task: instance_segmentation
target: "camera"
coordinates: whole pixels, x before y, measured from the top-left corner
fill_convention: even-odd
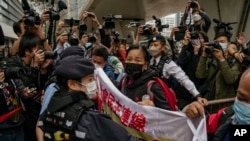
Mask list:
[[[26,14],[26,19],[24,20],[24,24],[28,26],[40,25],[41,24],[41,20],[39,14],[37,13],[33,10],[31,10],[28,14],[27,16]]]
[[[89,34],[88,38],[88,42],[92,43],[93,45],[95,43],[97,39],[96,38],[94,34]]]
[[[155,21],[155,24],[159,32],[162,32],[163,28],[167,28],[170,26],[168,24],[164,25],[163,26],[160,19],[155,17],[156,16],[152,16],[152,17]]]
[[[151,27],[151,25],[147,24],[145,25],[143,25],[141,26],[143,30],[143,33],[141,33],[145,36],[151,36],[153,33]]]
[[[27,0],[22,0],[22,6],[25,16],[26,14],[26,19],[24,21],[25,25],[30,26],[39,25],[41,24],[41,20],[39,14],[35,12],[35,10],[30,8],[29,4],[28,4]]]
[[[115,24],[114,19],[121,19],[122,17],[122,15],[114,15],[110,14],[101,18],[105,21],[104,27],[108,29],[114,29],[115,28]]]
[[[249,67],[250,65],[250,56],[245,56],[243,59],[242,65],[243,64],[245,66]]]
[[[208,46],[205,50],[206,54],[208,55],[212,55],[214,49],[218,49],[222,50],[222,48],[220,44],[218,44],[220,43],[216,41],[212,43],[210,43],[206,46]]]
[[[49,11],[46,11],[45,14],[49,14],[50,16],[50,20],[54,20],[58,21],[60,18],[60,16],[58,12],[51,8],[50,7]]]
[[[95,17],[93,13],[91,12],[87,12],[87,16],[91,18],[94,18]]]
[[[229,25],[234,24],[238,23],[237,22],[233,22],[229,23],[222,22],[216,19],[213,19],[213,23],[214,21],[217,25],[214,27],[215,35],[224,34],[230,38],[231,38],[232,34],[231,30],[234,29]]]
[[[194,31],[190,33],[191,37],[191,40],[194,40],[199,39],[199,34],[196,32]]]
[[[5,61],[1,61],[0,66],[0,71],[3,72],[4,72],[6,80],[7,79],[18,79],[22,77],[25,73],[23,72],[25,72],[24,69],[23,69],[19,67],[9,67],[7,66],[7,62]]]
[[[192,0],[190,4],[190,7],[193,8],[197,7],[197,4],[194,2],[198,0]]]
[[[57,56],[57,52],[49,51],[44,51],[45,60],[46,59],[55,59]]]
[[[185,35],[186,29],[187,31],[187,26],[178,26],[177,29],[178,27],[179,31],[175,32],[175,40],[178,41],[183,40]]]

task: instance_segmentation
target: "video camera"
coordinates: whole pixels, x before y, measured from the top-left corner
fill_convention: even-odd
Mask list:
[[[162,25],[161,20],[162,19],[156,18],[153,14],[152,18],[155,20],[155,24],[159,32],[162,32],[163,28],[167,28],[170,26],[168,24],[164,25]]]
[[[35,12],[35,10],[30,8],[29,4],[28,4],[27,0],[22,0],[22,6],[24,13],[26,17],[26,19],[24,21],[25,25],[28,26],[40,25],[41,24],[41,20],[39,14]]]
[[[234,29],[229,25],[233,24],[237,24],[237,22],[233,22],[229,23],[222,22],[216,19],[213,19],[213,23],[214,21],[217,25],[214,27],[215,33],[215,35],[224,34],[228,36],[229,38],[233,35],[232,34],[231,30]]]
[[[1,61],[0,64],[0,71],[3,72],[4,72],[6,80],[7,79],[18,79],[22,77],[22,75],[23,77],[25,73],[24,69],[23,69],[19,67],[9,67],[7,66],[7,62],[5,61]]]
[[[105,21],[104,27],[108,29],[114,29],[115,28],[115,24],[114,19],[121,19],[122,17],[122,15],[114,15],[110,14],[101,18]]]
[[[50,20],[53,20],[58,21],[60,18],[59,12],[56,11],[52,8],[50,8],[49,11],[46,11],[45,14],[49,14],[50,16]]]
[[[218,41],[213,42],[206,45],[208,46],[205,50],[206,54],[210,56],[212,56],[213,52],[214,49],[218,49],[222,50],[222,48]]]

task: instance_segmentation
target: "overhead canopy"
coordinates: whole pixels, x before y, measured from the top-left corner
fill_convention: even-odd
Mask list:
[[[122,15],[124,19],[132,19],[139,20],[137,19],[144,20],[151,20],[153,15],[157,16],[155,17],[160,17],[164,16],[180,11],[180,10],[185,8],[185,2],[182,0],[134,0],[95,0],[89,2],[92,3],[88,6],[86,10],[90,11],[95,12],[98,17],[100,18],[107,15],[111,14],[116,15]]]

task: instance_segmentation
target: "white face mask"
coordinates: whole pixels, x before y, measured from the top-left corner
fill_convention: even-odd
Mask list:
[[[96,69],[99,68],[103,68],[105,67],[98,64],[94,63],[94,65]]]
[[[150,46],[148,50],[149,54],[154,57],[155,56],[156,56],[162,52],[157,48],[153,46]]]
[[[222,48],[223,51],[226,51],[227,49],[227,43],[219,43]]]
[[[79,84],[86,87],[87,91],[88,92],[85,92],[89,99],[90,98],[91,99],[92,98],[96,95],[97,89],[96,82],[94,81],[91,82],[86,84],[81,84],[83,83],[78,82]]]
[[[197,14],[192,15],[194,16],[192,17],[194,22],[201,20],[201,16],[200,15],[196,13]]]

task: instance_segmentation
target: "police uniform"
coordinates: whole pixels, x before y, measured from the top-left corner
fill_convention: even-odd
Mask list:
[[[163,63],[160,71],[161,73],[160,75],[165,78],[168,79],[172,76],[184,87],[195,97],[196,97],[200,94],[196,88],[194,84],[185,73],[175,62],[168,58],[166,59],[165,59]],[[164,55],[164,52],[162,55],[156,58],[154,58],[152,57],[150,61],[150,66],[155,67],[159,65],[161,65],[161,59]],[[162,35],[158,34],[159,35],[155,35],[150,41],[149,39],[149,45],[151,42],[158,41],[165,43],[163,44],[168,44],[165,39]],[[154,64],[155,62],[155,66],[153,66]]]
[[[122,141],[132,141],[137,140],[130,135],[129,135],[125,129],[119,125],[112,121],[110,117],[96,110],[95,109],[95,104],[92,100],[88,99],[87,95],[81,91],[62,92],[61,89],[54,94],[54,95],[51,99],[45,112],[40,116],[40,120],[38,122],[38,126],[43,130],[44,134],[44,140],[47,141],[53,140],[74,141],[113,141],[117,140]],[[55,75],[59,75],[65,78],[75,80],[94,73],[94,65],[90,62],[81,56],[69,56],[62,59],[57,66],[55,70]]]

